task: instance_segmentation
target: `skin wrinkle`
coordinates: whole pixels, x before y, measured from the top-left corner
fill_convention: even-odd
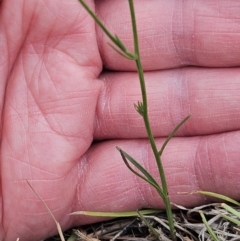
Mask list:
[[[22,40],[21,45],[23,47],[24,45],[27,41],[27,36],[28,36],[30,32],[31,27],[32,25],[34,29],[34,12],[33,10],[29,20],[31,21],[25,21],[24,20],[25,16],[27,15],[24,13],[24,9],[28,9],[25,6],[25,2],[24,0],[24,4],[22,8],[23,14],[22,13],[23,18],[21,22],[22,23],[21,27],[22,25],[22,33],[26,33],[25,34],[21,34],[25,36]],[[38,2],[35,2],[34,10],[35,8],[36,10],[36,4],[37,6]],[[30,23],[30,25],[26,26],[26,22]],[[21,48],[21,47],[19,48],[20,50]],[[17,61],[17,56],[16,59]],[[24,23],[22,22],[24,21]],[[15,60],[14,62],[16,62]]]
[[[174,91],[174,90],[176,87],[176,85],[179,85],[178,83],[176,84],[176,79],[174,79],[174,84],[172,88],[171,87],[171,91],[168,89],[169,96],[172,92],[172,94],[171,98],[168,98],[171,100],[176,98],[177,100],[178,106],[179,104],[179,100],[178,96],[179,98],[178,90],[180,89],[176,88],[178,89]],[[168,114],[168,118],[167,118],[171,124],[171,127],[169,128],[175,128],[174,119],[176,118],[174,118],[176,114],[176,111],[175,113],[171,112],[171,106],[167,106]],[[182,74],[179,81],[180,84],[182,82]],[[171,101],[167,102],[171,105]],[[169,89],[169,85],[168,83],[168,87]],[[175,108],[178,109],[179,111],[179,108]],[[173,102],[174,104],[174,101]]]
[[[172,19],[172,38],[173,47],[175,51],[180,67],[181,66],[195,65],[197,62],[195,51],[195,30],[194,19],[195,15],[185,14],[185,10],[187,7],[187,9],[191,8],[192,10],[192,6],[189,2],[175,1]],[[187,35],[185,29],[187,29],[188,30]]]
[[[181,156],[186,156],[187,152],[186,147],[182,147],[185,149],[182,149],[180,145],[177,149],[172,149],[172,144],[171,140],[165,149],[165,150],[162,157],[163,165],[165,166],[165,170],[168,183],[169,182],[174,183],[178,182],[178,186],[180,187],[180,191],[184,189],[181,189],[183,180],[187,177],[184,173],[189,171],[189,170],[185,168],[183,160],[181,160]],[[177,157],[179,165],[177,168],[174,164],[174,162]],[[180,142],[182,138],[178,137],[174,139],[177,140],[180,144]],[[184,190],[189,190],[189,184],[187,181],[185,185],[188,188]],[[171,192],[169,196],[173,196],[175,192]],[[191,148],[192,150],[192,146],[193,145],[189,146],[189,150]],[[174,157],[176,158],[172,158],[173,157]]]
[[[161,115],[161,109],[160,111],[157,102],[158,104],[158,101],[165,104],[167,106],[169,105],[169,101],[164,101],[164,97],[163,99],[160,93],[155,94],[157,93],[152,92],[151,94],[154,98],[153,99],[152,109],[150,105],[148,109],[148,110],[150,117],[151,115],[150,121],[151,127],[154,129],[158,128],[159,123],[161,120],[161,124],[162,123],[166,121],[164,117],[164,120]],[[139,122],[138,126],[141,127],[141,124],[143,124]],[[168,99],[168,94],[166,98]],[[157,85],[156,88],[158,88]],[[138,116],[137,119],[139,118]]]
[[[212,36],[213,38],[214,39],[218,40],[219,43],[219,38],[221,38],[221,37],[224,33],[221,27],[223,25],[219,24],[219,28],[217,23],[215,28],[205,29],[201,31],[201,34],[207,33],[211,33],[211,35],[214,35],[215,32],[216,36]],[[230,47],[227,45],[226,44],[226,36],[222,42],[225,46],[227,48],[223,48],[225,47],[219,49],[219,48],[216,49],[214,44],[213,43],[212,48],[205,49],[205,51],[204,52],[209,54],[210,53],[224,53],[224,52],[228,53],[228,50],[226,50]],[[213,20],[208,18],[210,18],[211,17],[207,14],[206,16],[201,15],[201,20],[204,21],[213,22],[211,21],[216,22],[216,19],[220,19],[221,18],[218,13],[218,16],[212,16]],[[228,55],[224,55],[227,56],[224,58],[228,59],[229,53]],[[208,20],[204,20],[205,17]],[[225,24],[227,24],[225,20],[224,23]],[[232,24],[230,24],[230,27],[232,27]],[[227,30],[226,26],[224,29],[226,28]]]
[[[108,78],[107,76],[104,76],[103,85],[103,91],[100,91],[100,95],[98,96],[101,96],[96,108],[98,109],[97,114],[98,112],[98,117],[106,108],[108,111],[110,117],[111,115],[110,101],[110,89],[111,85],[107,84],[109,83]],[[106,133],[107,131],[107,127],[106,125],[104,129],[103,127],[102,129],[99,125],[98,127],[105,131]],[[101,121],[100,120],[100,125],[104,124]],[[97,118],[98,120],[100,119],[98,118]],[[103,133],[102,133],[103,135],[105,134]],[[106,127],[106,131],[105,130],[105,129]]]
[[[124,115],[126,112],[127,109],[128,111],[127,105],[128,107],[127,98],[126,99],[128,90],[124,88],[121,87],[124,86],[121,82],[119,87],[122,91],[122,88],[124,92],[123,92],[119,95],[122,95],[124,97],[123,100],[124,105],[122,109],[121,110],[123,109],[123,113],[119,112],[121,113],[117,113],[120,115]],[[127,133],[129,133],[130,127],[129,125],[125,125],[126,134]],[[125,115],[128,117],[126,117],[126,121],[128,124],[131,120],[128,116],[129,115]],[[118,98],[121,99],[121,96],[118,95]],[[122,124],[121,122],[120,125]]]
[[[82,190],[85,190],[85,186],[86,187],[89,174],[91,174],[90,170],[91,170],[92,165],[90,161],[89,160],[88,154],[86,152],[80,159],[77,165],[78,167],[78,176],[77,174],[78,180],[78,184],[76,189],[77,191],[77,201],[76,205],[82,207],[84,211],[85,210],[85,206],[84,202],[86,195],[87,197],[88,192],[86,193],[82,193]],[[88,199],[92,201],[92,199],[90,198]],[[76,207],[74,207],[74,210],[76,210]],[[81,197],[84,195],[84,198]]]
[[[96,130],[101,124],[100,120],[99,119],[99,112],[100,112],[98,107],[100,106],[97,104],[96,106],[95,117],[93,123],[93,130]],[[101,102],[101,93],[104,93],[104,91],[100,91],[98,96],[97,103],[99,103]],[[96,140],[94,136],[93,134],[93,140]],[[105,105],[105,104],[106,103],[102,104]],[[105,129],[105,128],[106,127],[102,128]],[[104,132],[103,135],[105,134]]]
[[[174,108],[178,110],[179,111],[172,112],[169,110],[173,107],[169,106],[167,109],[169,114],[168,119],[172,124],[170,128],[172,131],[176,126],[176,125],[188,115],[191,114],[190,108],[190,104],[189,91],[187,76],[186,74],[187,70],[181,69],[178,71],[182,74],[180,74],[180,78],[177,79],[174,74],[174,84],[172,88],[172,91],[168,91],[168,93],[172,93],[173,99],[176,99],[176,101],[172,101],[173,103],[177,103],[177,108]],[[181,132],[177,132],[179,133],[184,132],[182,133],[187,133],[186,125],[181,126]]]
[[[210,152],[208,144],[210,138],[212,137],[207,137],[203,139],[200,139],[199,144],[199,149],[197,149],[198,154],[198,158],[196,160],[195,164],[195,168],[197,175],[195,176],[199,177],[197,179],[198,186],[200,190],[207,190],[211,191],[213,187],[216,188],[215,184],[214,179],[211,172],[211,159],[209,153]],[[211,186],[205,187],[204,182],[205,178],[207,178],[211,184]],[[204,160],[200,157],[203,156],[205,157]],[[205,170],[203,174],[201,170]],[[218,189],[213,189],[216,190]]]
[[[190,47],[192,51],[191,52],[191,57],[196,64],[197,62],[197,58],[196,54],[197,50],[195,38],[196,26],[196,15],[194,13],[193,9],[197,8],[196,7],[197,1],[194,1],[192,4],[191,12],[192,14],[191,13],[192,25],[192,34],[190,34],[191,40],[191,45]]]
[[[183,29],[182,24],[181,18],[176,20],[176,22],[174,20],[174,16],[178,15],[173,13],[175,13],[181,12],[180,13],[181,16],[182,14],[183,5],[182,1],[175,1],[174,4],[171,18],[172,22],[171,29],[171,41],[173,45],[173,48],[175,53],[175,57],[177,57],[178,61],[180,64],[180,66],[184,64],[180,57],[178,50],[178,47],[179,43],[176,43],[175,39],[174,41],[175,32],[175,30],[176,32],[174,23],[178,23],[179,24],[181,25],[180,28],[179,27],[178,25],[177,27],[178,31],[181,29]],[[178,6],[181,5],[180,7]],[[177,8],[176,6],[177,4]]]
[[[206,139],[206,160],[201,162],[204,163],[202,164],[206,163],[206,168],[207,166],[206,171],[207,175],[206,175],[207,177],[214,186],[214,188],[216,188],[213,176],[211,171],[212,171],[211,159],[210,157],[211,151],[209,147],[209,139],[212,139],[210,138],[212,137]],[[211,188],[212,190],[212,187]]]
[[[88,168],[89,163],[87,161],[86,155],[83,155],[77,163],[77,179],[76,183],[77,183],[75,195],[76,198],[73,198],[73,201],[76,200],[74,204],[73,202],[73,207],[72,209],[73,211],[77,209],[76,207],[78,206],[82,206],[83,202],[81,193],[83,184],[86,183],[86,175]]]
[[[30,171],[32,174],[32,169],[35,168],[38,170],[40,170],[42,172],[43,170],[45,174],[46,173],[53,175],[51,174],[55,174],[56,173],[49,171],[51,170],[48,170],[35,166],[34,163],[31,162],[31,166],[29,160],[31,160],[31,158],[29,158],[29,153],[28,155],[28,162],[22,160],[22,159],[11,157],[13,156],[9,157],[13,160],[13,159],[26,165],[24,168],[25,171],[27,169],[25,168],[30,168],[29,172]],[[26,179],[25,178],[22,174],[22,180]],[[33,175],[31,175],[31,179],[34,179],[33,177],[35,176]]]
[[[69,52],[69,49],[61,49],[62,47],[60,44],[65,41],[62,39],[70,38],[70,36],[73,36],[73,40],[76,36],[75,37],[75,33],[71,33],[68,31],[67,33],[60,35],[52,34],[52,29],[54,29],[54,24],[48,32],[48,36],[55,36],[50,38],[50,37],[45,39],[45,41],[42,45],[42,40],[37,41],[35,45],[36,45],[44,46],[44,50],[43,48],[42,53],[47,53],[50,51],[46,51],[46,49],[47,47],[53,49],[53,47],[55,51],[59,51],[61,53],[66,54],[67,50]],[[77,60],[76,56],[74,56],[75,52],[70,55],[70,52],[66,55],[72,58],[76,64],[81,65],[83,64]],[[81,36],[86,35],[86,37],[88,33],[83,33],[85,34],[81,34]],[[92,66],[97,66],[96,64],[92,65],[92,64],[88,66],[94,67]],[[89,65],[86,65],[86,60],[85,63],[84,67],[86,67]],[[49,54],[47,54],[47,58],[49,56]],[[46,60],[45,62],[48,62],[47,59]],[[40,42],[41,44],[37,43]],[[56,46],[60,45],[59,47]],[[90,28],[85,28],[88,29]],[[94,61],[93,59],[92,61]]]
[[[113,121],[111,122],[116,122],[115,118],[116,119],[118,115],[122,115],[122,113],[120,112],[121,110],[117,110],[120,111],[118,112],[114,115],[117,115],[114,117],[112,113],[114,113],[116,108],[116,107],[112,105],[113,101],[114,98],[119,99],[126,96],[126,94],[122,93],[118,96],[111,96],[110,94],[113,89],[116,89],[115,83],[111,83],[110,81],[107,81],[106,84],[108,91],[106,97],[107,95],[107,100],[106,102],[108,103],[107,108],[108,111],[106,115],[109,117],[107,118]],[[126,103],[126,99],[123,100],[124,105],[123,107],[124,111],[122,111],[123,113],[126,110],[128,110]],[[127,131],[129,127],[124,123],[122,124],[121,122],[117,121],[118,123],[118,125],[124,125]],[[118,83],[120,89],[124,89],[125,92],[125,88],[122,88],[120,87],[124,85],[120,83],[120,84]],[[106,129],[108,129],[107,127]]]
[[[226,145],[225,140],[226,142],[225,135],[224,133],[222,136],[221,134],[221,140],[223,144],[223,148],[222,149],[224,153],[223,152],[224,159],[225,160],[220,160],[220,164],[221,162],[222,161],[226,162],[224,163],[229,163],[230,160],[229,159],[228,152],[226,150]],[[220,187],[223,186],[224,183],[222,177],[221,177],[217,179],[217,181],[215,181],[217,185],[215,185]],[[225,169],[224,167],[226,173],[229,173],[228,166],[224,165]],[[221,188],[219,188],[219,192],[221,192]],[[216,175],[217,176],[216,174],[215,178],[216,180]]]
[[[25,126],[25,125],[24,124],[24,126]],[[29,155],[28,154],[28,156],[29,156]],[[29,158],[28,157],[28,159],[29,159]]]
[[[2,82],[4,81],[4,83],[1,87],[0,92],[1,96],[2,96],[0,104],[0,136],[2,136],[3,117],[4,105],[5,101],[7,84],[6,83],[7,76],[9,76],[9,70],[6,71],[5,77],[4,79],[4,70],[2,70],[0,73],[0,77]],[[9,43],[6,38],[1,38],[0,41],[0,43],[3,42],[2,46],[6,46],[5,48],[3,47],[0,48],[1,53],[0,56],[0,67],[5,66],[3,69],[6,69],[9,64],[9,58],[4,56],[10,56],[9,53]],[[2,36],[7,36],[6,31],[7,33],[7,29],[4,24],[0,24],[0,29],[3,28],[3,32]],[[2,193],[2,189],[0,184],[0,193]],[[0,206],[2,205],[2,201],[1,199]],[[0,217],[1,219],[2,215],[2,213]],[[1,165],[0,168],[1,170]],[[1,209],[2,211],[2,206]],[[1,235],[0,238],[1,240]],[[1,12],[0,14],[1,16]],[[1,47],[1,43],[0,45]],[[5,81],[3,80],[5,79]],[[1,143],[1,139],[0,141]]]
[[[49,118],[45,118],[47,122],[47,124],[48,122],[50,127],[51,126],[53,125],[50,125],[49,121],[47,119]],[[60,128],[61,129],[59,125],[58,126],[58,130]],[[50,115],[53,117],[54,119],[54,115]],[[47,72],[48,74],[48,71],[45,71],[43,72]],[[55,89],[56,90],[57,90],[56,86]],[[35,99],[35,102],[37,105],[36,101]],[[54,82],[52,81],[51,81],[52,83]],[[54,122],[57,123],[57,121]],[[63,132],[63,130],[60,131]],[[50,76],[49,74],[47,75]],[[46,70],[46,68],[44,69]],[[39,73],[40,73],[40,72],[39,71]],[[34,95],[33,94],[33,96],[34,96]],[[51,109],[51,111],[52,111],[52,110]],[[60,132],[60,134],[61,134],[61,133]]]
[[[38,1],[39,4],[39,2],[42,3],[49,13],[53,16],[54,16],[55,20],[56,19],[59,17],[53,13],[49,8],[48,5],[45,4],[43,0],[42,1]],[[62,18],[62,20],[63,20],[63,19]]]
[[[180,85],[180,97],[181,97],[180,100],[181,105],[180,112],[180,118],[182,119],[186,117],[187,115],[191,115],[191,99],[189,94],[190,90],[189,92],[190,87],[189,86],[189,82],[187,77],[188,76],[184,74]],[[187,127],[186,125],[182,125],[181,128],[183,132],[183,133],[187,133]],[[184,98],[184,106],[182,101]],[[185,97],[183,98],[183,95]],[[176,127],[176,124],[175,125]],[[174,126],[173,127],[174,129]]]
[[[201,187],[199,180],[199,167],[198,163],[200,158],[199,153],[200,153],[199,151],[201,147],[201,143],[200,139],[199,139],[197,144],[193,160],[193,171],[194,181],[196,188],[196,189],[200,189],[200,185]]]
[[[170,123],[173,123],[171,112],[169,107],[171,106],[171,99],[173,98],[170,98],[170,94],[169,93],[166,97],[167,101],[166,102],[167,116],[167,118],[165,119],[168,119]],[[168,84],[168,87],[167,92],[170,92],[170,89]],[[167,121],[167,120],[165,120],[165,124]]]
[[[202,148],[201,143],[202,145],[201,139],[199,139],[198,144],[196,148],[194,160],[195,160],[193,166],[195,168],[193,168],[195,180],[196,190],[201,190],[203,188],[204,191],[204,188],[202,184],[203,179],[201,178],[204,178],[202,174],[199,170],[201,170],[201,166],[202,160],[201,162],[201,157],[200,153],[202,153]]]

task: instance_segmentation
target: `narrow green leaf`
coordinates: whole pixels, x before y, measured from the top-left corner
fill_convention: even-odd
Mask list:
[[[189,115],[183,119],[174,129],[167,138],[162,146],[160,152],[159,150],[159,155],[161,156],[166,146],[171,139],[176,133],[181,126],[190,118],[190,115]]]
[[[126,53],[127,58],[131,60],[135,60],[135,62],[138,58],[137,54],[130,52],[127,50]]]
[[[116,34],[115,37],[115,38],[117,46],[124,52],[128,51],[127,50],[125,46]]]
[[[199,191],[195,191],[194,193],[204,195],[209,196],[220,199],[233,204],[239,206],[240,206],[240,203],[224,195],[216,193],[206,191],[198,190]]]
[[[157,237],[155,238],[159,238],[160,235],[158,231],[154,228],[153,227],[150,223],[151,222],[147,222],[149,221],[139,212],[138,211],[139,216],[141,219],[146,225],[152,233],[153,234]]]
[[[240,226],[240,221],[232,217],[226,216],[228,215],[222,214],[220,212],[220,216],[221,216],[227,220],[239,226]]]
[[[115,46],[110,43],[107,44],[112,48],[120,55],[127,59],[134,60],[138,57],[136,56],[132,53],[128,52],[129,51],[123,52],[119,51]]]
[[[161,210],[153,209],[144,209],[146,210],[135,211],[117,212],[105,212],[87,211],[79,211],[68,214],[71,215],[83,215],[87,216],[102,217],[135,217],[139,216],[139,213],[143,215],[155,214],[161,212]]]
[[[133,173],[147,182],[151,185],[157,190],[161,197],[165,199],[165,195],[162,190],[160,186],[159,186],[157,182],[147,170],[136,161],[128,154],[118,147],[116,147],[117,149],[120,153],[124,162],[126,165]],[[143,175],[140,174],[133,169],[129,164],[127,160],[129,160]]]
[[[240,219],[240,212],[239,212],[230,206],[224,203],[220,205],[222,206],[222,207],[230,213],[231,213]]]
[[[202,211],[199,211],[200,214],[203,222],[205,225],[210,235],[214,241],[219,241],[219,240],[216,235],[212,229],[209,225]]]
[[[102,22],[97,16],[85,2],[84,0],[78,0],[85,9],[91,16],[102,30],[110,39],[119,49],[121,49],[124,54],[121,53],[121,55],[125,57],[129,55],[131,53],[127,51],[127,49],[120,39],[119,39],[117,35],[112,35]],[[118,52],[120,53],[121,52],[117,51]]]

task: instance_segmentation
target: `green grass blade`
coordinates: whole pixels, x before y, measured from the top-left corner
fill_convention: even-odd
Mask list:
[[[214,241],[219,241],[219,240],[216,235],[212,229],[209,225],[202,211],[199,211],[201,217],[203,222],[205,225],[210,235]]]
[[[162,146],[160,152],[159,150],[159,155],[161,156],[166,146],[171,139],[176,133],[181,126],[190,118],[190,115],[189,115],[183,119],[174,129],[167,138]]]
[[[161,212],[161,210],[153,209],[144,209],[146,210],[135,211],[117,212],[104,212],[86,211],[79,211],[68,214],[71,215],[83,215],[87,216],[102,217],[111,217],[115,218],[120,217],[135,217],[139,216],[139,212],[142,216],[143,215],[155,214]]]
[[[222,206],[222,207],[230,213],[231,213],[240,219],[240,212],[239,212],[230,206],[224,203],[220,205]]]
[[[216,193],[206,191],[198,190],[200,191],[196,191],[193,193],[204,195],[209,196],[220,199],[233,204],[239,206],[240,206],[240,203],[224,195]]]
[[[56,219],[52,212],[46,203],[43,199],[36,191],[27,179],[26,181],[27,183],[32,190],[43,204],[45,207],[48,213],[49,213],[56,225],[57,231],[58,229],[58,233],[60,237],[60,239],[61,241],[65,241],[65,240],[61,227],[59,223]]]
[[[240,226],[240,221],[234,218],[228,216],[224,214],[220,214],[220,216],[221,216],[227,220],[239,226]]]

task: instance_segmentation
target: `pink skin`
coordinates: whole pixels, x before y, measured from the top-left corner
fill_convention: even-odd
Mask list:
[[[0,7],[0,52],[1,144],[1,205],[0,240],[11,241],[19,237],[22,241],[38,240],[56,233],[55,225],[46,209],[26,183],[26,178],[45,201],[64,230],[72,226],[92,222],[98,220],[82,217],[70,217],[69,213],[80,210],[118,211],[139,209],[145,207],[164,208],[162,203],[155,191],[136,177],[126,168],[115,146],[118,145],[138,160],[157,177],[156,165],[148,143],[142,119],[134,109],[132,104],[141,99],[139,84],[134,63],[124,59],[113,51],[107,44],[108,40],[98,28],[95,32],[94,22],[76,0],[61,1],[57,0],[2,0]],[[139,0],[135,3],[143,65],[146,72],[146,83],[149,100],[149,114],[155,137],[159,146],[177,123],[190,113],[192,118],[181,129],[166,149],[163,160],[172,201],[188,207],[205,203],[211,200],[199,195],[183,195],[179,192],[190,192],[200,189],[223,193],[235,199],[240,199],[239,165],[240,161],[240,63],[239,20],[240,4],[239,0],[225,1],[179,1]],[[118,34],[130,49],[132,49],[132,38],[129,13],[127,1],[106,0],[96,2],[95,9],[111,31]],[[89,0],[88,2],[94,9],[94,2]],[[92,144],[95,139],[98,143]]]

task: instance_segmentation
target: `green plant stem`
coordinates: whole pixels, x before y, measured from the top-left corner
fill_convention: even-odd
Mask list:
[[[112,35],[105,26],[100,20],[97,16],[88,6],[85,2],[84,0],[78,0],[82,5],[85,9],[91,16],[94,20],[99,26],[102,30],[109,38],[121,51],[120,51],[112,45],[110,44],[111,47],[117,52],[124,57],[132,60],[136,58],[135,57],[131,52],[130,53],[127,49],[120,39],[119,39],[117,35]]]
[[[109,45],[114,49],[120,54],[126,58],[134,60],[136,63],[137,68],[140,82],[142,97],[142,102],[138,102],[138,105],[135,105],[136,110],[142,115],[150,144],[157,163],[158,168],[161,181],[161,187],[158,185],[148,172],[144,171],[142,167],[138,164],[129,156],[128,156],[138,169],[146,176],[141,176],[144,180],[148,182],[155,187],[157,191],[162,198],[165,205],[172,239],[174,241],[176,240],[176,235],[173,218],[170,200],[169,197],[167,184],[165,175],[164,170],[161,159],[162,152],[167,143],[171,138],[176,131],[174,131],[164,144],[160,152],[158,151],[149,121],[148,110],[147,96],[143,70],[141,62],[139,49],[137,29],[134,9],[133,0],[128,0],[130,8],[132,25],[133,30],[134,46],[134,53],[130,52],[116,35],[112,35],[103,24],[96,15],[87,5],[83,0],[78,0],[82,5],[93,18],[100,27],[111,40],[121,51],[119,51],[115,46]],[[119,149],[123,158],[128,155]],[[127,163],[127,160],[124,162]]]
[[[135,61],[137,66],[140,83],[142,96],[143,110],[142,114],[144,121],[145,126],[147,133],[157,164],[162,185],[164,196],[163,200],[166,207],[166,209],[169,225],[170,230],[172,237],[173,240],[176,240],[175,229],[174,225],[172,212],[171,205],[168,193],[168,189],[165,175],[164,170],[161,159],[155,141],[151,128],[148,115],[148,107],[146,89],[143,71],[140,55],[139,49],[138,38],[136,22],[135,15],[133,0],[129,0],[129,4],[130,8],[132,24],[133,32],[134,44],[134,48],[135,54],[137,57]]]
[[[85,2],[86,1],[80,0],[79,1],[82,5],[87,11],[91,16],[104,32],[111,40],[113,42],[116,44],[116,40],[115,38],[108,30],[105,26],[99,19],[96,15],[88,6]],[[124,47],[123,51],[124,51],[127,49]]]

